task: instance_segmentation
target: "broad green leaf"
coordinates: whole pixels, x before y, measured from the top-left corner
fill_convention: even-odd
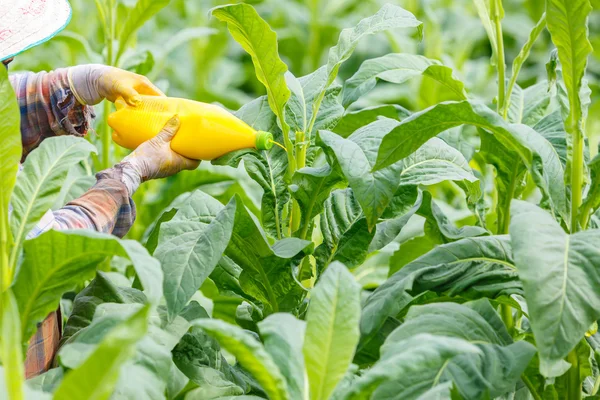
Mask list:
[[[223,6],[212,9],[212,14],[219,20],[227,23],[229,31],[233,37],[252,58],[257,78],[266,88],[269,105],[281,124],[285,136],[289,129],[285,121],[284,108],[291,94],[286,84],[284,75],[288,69],[279,57],[278,52],[277,35],[269,26],[267,22],[262,19],[251,5],[245,4],[236,4]]]
[[[270,400],[290,399],[287,389],[287,385],[284,376],[271,356],[266,350],[264,346],[251,335],[238,327],[219,320],[204,319],[200,319],[192,322],[193,325],[201,328],[208,334],[216,339],[223,348],[236,357],[237,361],[253,376],[262,387]]]
[[[4,291],[9,285],[15,268],[9,264],[9,254],[13,240],[10,235],[9,218],[8,214],[10,198],[14,188],[22,152],[20,129],[20,116],[19,107],[5,68],[1,68],[0,75],[0,96],[3,100],[0,104],[0,135],[2,139],[0,143],[0,185],[0,292]]]
[[[479,298],[484,297],[495,298],[503,295],[524,294],[512,258],[509,236],[481,236],[483,237],[467,238],[439,246],[405,266],[393,275],[382,285],[371,294],[363,308],[361,323],[361,332],[363,336],[368,337],[376,333],[388,317],[395,317],[412,301],[413,297],[428,290],[453,296],[463,296],[467,298]]]
[[[54,399],[58,400],[77,399],[95,399],[100,400],[109,399],[116,385],[121,367],[134,354],[136,345],[145,334],[148,328],[149,305],[148,304],[108,333],[89,357],[78,367],[68,373],[54,395]]]
[[[247,386],[242,379],[227,362],[221,353],[221,349],[218,342],[198,327],[193,327],[189,332],[184,335],[172,352],[173,356],[173,360],[179,370],[181,370],[191,381],[200,386],[204,386],[207,391],[201,391],[203,395],[218,393],[223,396],[227,391],[230,394],[242,394]]]
[[[399,187],[391,201],[390,205],[382,217],[382,219],[376,226],[375,234],[368,248],[369,253],[379,250],[391,242],[399,235],[401,231],[411,218],[417,211],[421,204],[417,186],[404,185]]]
[[[382,80],[391,83],[400,84],[407,81],[412,78],[424,75],[429,77],[446,86],[457,95],[460,100],[466,99],[463,84],[452,76],[452,70],[436,60],[432,60],[422,56],[409,54],[397,54],[393,53],[377,58],[368,60],[363,63],[355,74],[345,82],[344,87],[342,104],[346,108],[365,94],[374,88],[378,80]]]
[[[245,293],[262,302],[265,307],[266,314],[294,309],[298,306],[300,300],[305,294],[293,276],[292,263],[303,257],[304,253],[312,246],[312,242],[293,238],[287,238],[276,242],[271,247],[261,226],[242,204],[238,197],[235,202],[240,205],[236,209],[233,232],[225,254],[239,266],[243,269],[239,279],[242,288]]]
[[[557,214],[566,217],[566,196],[564,188],[564,173],[558,155],[549,142],[532,129],[524,125],[516,124],[508,124],[496,113],[483,104],[464,101],[441,103],[415,114],[404,120],[383,137],[375,165],[373,169],[377,171],[393,164],[416,151],[428,140],[434,136],[448,129],[462,125],[472,125],[489,131],[497,142],[509,152],[517,155],[527,167],[531,173],[536,183],[550,198]]]
[[[540,372],[547,377],[561,376],[567,366],[563,359],[575,346],[594,321],[600,318],[600,296],[593,288],[600,283],[600,278],[596,272],[596,266],[600,261],[600,253],[595,241],[600,240],[600,230],[591,230],[568,235],[550,215],[535,205],[521,201],[514,201],[510,211],[512,215],[510,229],[511,239],[516,264],[525,292],[531,325],[540,357]]]
[[[490,18],[489,1],[487,0],[472,0],[478,13],[479,17],[486,32],[492,48],[493,58],[497,58],[497,48],[496,31],[494,25],[493,27],[491,16]]]
[[[244,150],[231,153],[213,161],[214,165],[228,165],[236,168],[243,159],[245,168],[250,177],[260,185],[263,190],[261,206],[261,218],[263,225],[270,235],[281,240],[283,236],[283,210],[289,199],[289,192],[284,178],[288,167],[288,161],[286,153],[279,146],[274,146],[271,150],[259,152]],[[250,102],[239,109],[235,115],[257,130],[267,131],[274,134],[276,141],[279,130],[275,116],[269,107],[267,97],[263,96]]]
[[[566,168],[567,162],[567,136],[560,110],[556,110],[540,120],[533,128],[552,144],[560,158],[563,168]]]
[[[19,308],[23,337],[30,337],[37,323],[43,320],[49,313],[57,308],[62,295],[93,276],[99,264],[108,257],[117,256],[128,258],[132,263],[150,301],[157,302],[162,296],[162,281],[163,277],[159,262],[150,256],[140,244],[134,241],[120,240],[113,236],[89,231],[50,231],[25,242],[23,260],[13,285],[13,289]]]
[[[168,322],[166,310],[162,305],[156,312],[151,313],[149,319],[148,334],[141,339],[136,347],[135,355],[122,368],[112,397],[121,398],[132,398],[148,400],[157,400],[164,399],[164,393],[172,376],[171,369],[173,367],[171,351],[190,327],[186,318],[195,319],[207,314],[196,302],[192,302],[173,322]],[[107,286],[95,285],[93,292],[103,298],[79,298],[80,306],[88,302],[88,307],[73,311],[69,320],[76,318],[85,324],[90,311],[95,311],[93,321],[70,337],[61,347],[59,354],[59,361],[62,366],[73,369],[81,365],[90,353],[94,351],[109,331],[138,310],[143,304],[136,304],[134,299],[119,298],[121,304],[105,303],[95,306],[97,301],[110,300],[110,293],[99,292]],[[129,292],[135,289],[119,288],[121,294]]]
[[[485,229],[477,226],[472,226],[468,225],[458,228],[450,221],[435,202],[429,192],[425,191],[422,194],[422,201],[416,213],[426,219],[424,230],[425,234],[431,238],[439,238],[439,243],[446,243],[469,237],[476,237],[490,234]]]
[[[320,218],[320,227],[324,242],[316,248],[315,255],[318,270],[322,272],[332,261],[339,261],[351,268],[360,265],[367,256],[369,244],[373,238],[375,232],[368,231],[365,217],[351,189],[334,190],[324,202],[324,211]]]
[[[451,337],[465,340],[479,348],[482,353],[462,355],[452,359],[440,378],[440,382],[452,380],[461,394],[468,399],[481,398],[487,390],[493,398],[512,391],[535,352],[535,347],[529,343],[522,341],[514,344],[502,321],[486,298],[475,302],[463,304],[441,303],[411,307],[405,318],[404,323],[391,333],[386,342],[397,342],[408,339],[421,333]],[[394,383],[382,384],[392,388]]]
[[[523,90],[516,84],[512,93],[510,106],[508,112],[509,121],[513,123],[522,123],[529,126],[533,126],[541,120],[545,116],[551,100],[550,92],[548,94],[548,84],[545,80]]]
[[[422,34],[422,23],[415,18],[414,15],[400,7],[390,4],[385,4],[375,15],[361,20],[356,27],[344,29],[340,34],[337,45],[330,49],[328,58],[327,69],[327,79],[325,88],[332,84],[337,75],[340,65],[350,57],[357,45],[359,40],[366,35],[375,34],[387,30],[397,28],[416,28],[419,36]]]
[[[224,377],[223,373],[215,369],[207,367],[198,367],[193,381],[198,387],[186,393],[184,398],[187,400],[208,400],[220,398],[224,398],[221,396],[238,396],[243,395],[244,391],[238,386]],[[231,397],[237,399],[240,397]]]
[[[15,186],[11,202],[13,209],[11,216],[11,227],[15,240],[15,247],[11,256],[14,264],[18,255],[19,248],[26,236],[47,211],[51,208],[58,196],[72,166],[88,157],[92,153],[96,153],[95,147],[86,140],[72,136],[60,136],[45,139],[38,148],[28,155]]]
[[[566,123],[567,130],[572,135],[582,136],[583,114],[581,97],[582,83],[586,69],[588,56],[593,50],[588,39],[588,30],[587,21],[592,8],[588,0],[546,0],[547,27],[558,50],[558,55],[562,68],[562,73],[569,99],[569,113]]]
[[[325,67],[321,67],[312,73],[303,77],[296,79],[288,72],[287,77],[288,85],[292,93],[289,101],[286,106],[286,119],[293,130],[307,133],[309,139],[313,140],[315,131],[322,129],[330,129],[334,127],[342,117],[344,113],[344,109],[339,101],[339,94],[341,90],[341,86],[337,85],[333,85],[326,90],[319,109],[310,132],[308,132],[309,125],[313,117],[313,108],[320,90],[323,86],[327,78]]]
[[[481,195],[479,180],[475,176],[468,162],[460,152],[447,144],[442,140],[438,138],[433,138],[428,141],[415,152],[402,160],[402,171],[400,174],[400,186],[421,185],[432,185],[446,181],[454,181],[464,188],[471,202],[475,202]]]
[[[380,117],[384,117],[398,120],[402,120],[410,115],[409,111],[400,106],[399,105],[387,105],[375,106],[361,109],[357,111],[347,112],[341,119],[332,131],[345,138],[346,138],[361,127],[376,121]]]
[[[307,324],[303,350],[310,391],[310,398],[314,400],[323,400],[328,399],[338,383],[343,377],[350,365],[359,339],[360,297],[360,287],[355,281],[353,276],[342,263],[331,263],[311,293],[311,300],[306,318]]]
[[[414,15],[400,7],[390,4],[385,4],[375,15],[363,19],[353,28],[344,29],[340,34],[337,44],[329,50],[328,59],[324,74],[325,78],[315,91],[315,100],[313,104],[313,117],[318,114],[319,108],[329,86],[335,81],[340,67],[342,63],[349,59],[361,38],[365,36],[396,28],[416,28],[419,36],[422,37],[422,23],[415,18]]]
[[[283,211],[290,197],[284,177],[288,167],[287,157],[285,151],[275,145],[271,150],[259,153],[252,151],[244,150],[237,152],[231,153],[214,161],[214,165],[226,165],[238,167],[240,161],[244,160],[244,165],[250,177],[254,180],[262,187],[263,191],[261,206],[261,218],[263,225],[270,235],[278,239],[283,238],[284,221],[283,220]]]
[[[119,43],[119,48],[115,60],[118,61],[126,49],[129,42],[138,30],[157,13],[170,3],[170,0],[138,0],[133,8],[127,12],[128,17],[123,24],[118,35]]]
[[[361,128],[345,139],[335,133],[327,131],[319,131],[317,143],[320,143],[330,158],[330,165],[334,165],[337,161],[364,212],[369,229],[373,228],[391,200],[400,182],[401,165],[397,163],[374,173],[371,172],[376,157],[379,144],[383,136],[397,126],[398,121],[390,119],[382,119]]]
[[[92,175],[85,172],[83,167],[79,164],[69,170],[67,177],[62,187],[58,196],[55,200],[52,209],[56,210],[65,206],[69,202],[81,196],[96,183],[96,178]]]
[[[216,213],[214,208],[222,208],[221,204],[211,197],[198,190],[188,201],[188,207],[183,206],[171,220],[162,224],[159,239],[159,243],[154,255],[161,263],[164,276],[163,289],[169,313],[170,318],[176,317],[212,272],[219,261],[229,242],[233,228],[233,219],[237,205],[234,199],[226,207]],[[185,215],[188,208],[196,215]]]
[[[73,301],[72,310],[66,323],[63,329],[62,342],[66,342],[77,332],[91,324],[98,305],[104,303],[131,304],[137,303],[142,304],[146,302],[146,298],[142,292],[136,289],[127,287],[120,287],[114,284],[104,272],[98,271],[95,278],[80,292],[77,295]]]
[[[338,172],[334,170],[327,164],[319,168],[306,167],[296,171],[292,179],[292,183],[289,187],[293,197],[296,199],[300,207],[302,214],[300,226],[300,237],[305,237],[310,231],[313,219],[323,211],[324,203],[329,196],[331,190],[342,183],[343,179]]]
[[[427,253],[442,243],[439,236],[435,235],[430,236],[426,235],[417,236],[406,241],[400,244],[400,247],[395,251],[390,260],[389,276],[391,276],[408,264]]]
[[[19,309],[12,291],[8,289],[1,294],[0,303],[0,327],[2,334],[0,342],[0,357],[4,371],[4,379],[6,391],[10,399],[24,399],[24,386],[25,378],[23,368],[23,339],[21,335],[21,323],[19,317]]]
[[[404,120],[383,138],[374,169],[377,170],[393,164],[413,153],[431,138],[448,129],[465,124],[483,128],[498,136],[498,141],[513,151],[517,152],[524,161],[531,163],[532,156],[530,151],[526,146],[510,129],[505,121],[496,113],[483,104],[464,101],[460,102],[444,102],[412,115]]]
[[[464,340],[450,337],[432,335],[425,333],[420,333],[405,340],[395,341],[388,340],[382,347],[380,360],[355,381],[350,389],[348,398],[354,400],[376,398],[396,398],[406,400],[432,398],[424,394],[441,383],[440,379],[447,370],[450,360],[459,355],[465,356],[470,355],[477,356],[481,354],[481,350],[474,345]]]
[[[309,394],[304,392],[306,387],[304,357],[302,351],[306,326],[304,321],[296,319],[293,315],[280,313],[269,316],[258,324],[261,336],[263,339],[266,350],[280,369],[287,382],[288,390],[291,399],[305,399]]]

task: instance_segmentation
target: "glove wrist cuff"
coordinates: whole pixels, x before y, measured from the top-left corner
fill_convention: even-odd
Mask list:
[[[127,190],[129,197],[132,197],[135,192],[138,188],[142,181],[140,174],[137,171],[129,162],[122,162],[109,169],[101,171],[97,175],[98,178],[106,178],[113,179],[119,181],[124,184]]]

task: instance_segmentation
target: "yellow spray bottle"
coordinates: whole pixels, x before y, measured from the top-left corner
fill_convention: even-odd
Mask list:
[[[256,148],[260,150],[269,150],[273,144],[273,137],[271,133],[255,130],[227,111],[217,106],[185,99],[153,96],[142,96],[141,102],[135,106],[130,106],[121,99],[117,100],[116,105],[117,110],[108,116],[108,123],[113,130],[113,140],[121,146],[132,150],[159,133],[169,119],[177,114],[180,120],[180,127],[171,143],[171,148],[176,152],[191,159],[202,160],[212,160],[232,151],[248,148]]]

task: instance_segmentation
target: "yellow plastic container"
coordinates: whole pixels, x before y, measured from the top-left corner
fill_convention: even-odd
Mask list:
[[[271,133],[255,130],[248,125],[225,110],[217,106],[185,99],[151,96],[142,96],[142,101],[136,106],[130,106],[121,99],[117,100],[116,105],[117,110],[108,116],[108,123],[114,131],[112,137],[115,142],[121,146],[132,150],[159,133],[170,118],[177,114],[180,120],[180,127],[171,143],[171,148],[176,152],[189,158],[199,160],[212,160],[232,151],[248,148],[256,148],[260,150],[270,149],[273,144],[273,138]]]

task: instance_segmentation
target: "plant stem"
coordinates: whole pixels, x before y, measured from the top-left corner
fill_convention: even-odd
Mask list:
[[[308,59],[305,65],[306,73],[316,70],[319,66],[320,58],[320,41],[319,4],[319,0],[311,0],[309,6],[310,6],[311,16],[310,26]]]
[[[110,130],[108,123],[108,115],[111,110],[111,103],[104,99],[103,127],[102,146],[102,163],[101,168],[106,169],[111,167],[111,156],[112,146]],[[109,31],[105,31],[107,50],[107,54],[106,65],[113,65],[113,51],[114,53],[113,45],[115,33],[115,7],[114,0],[111,0],[109,5],[108,26]]]
[[[568,400],[577,400],[581,399],[581,393],[582,389],[581,386],[579,366],[577,354],[575,348],[567,355],[567,362],[571,363],[571,367],[568,371]]]
[[[529,390],[530,393],[534,399],[535,400],[542,400],[542,397],[538,394],[536,389],[535,388],[532,383],[527,376],[523,375],[521,378]]]
[[[583,135],[576,122],[571,124],[571,130],[573,147],[571,169],[571,174],[570,178],[571,184],[571,233],[576,233],[579,229],[579,219],[578,215],[582,202],[583,169]]]
[[[495,26],[497,47],[497,54],[498,86],[498,101],[497,106],[498,112],[502,115],[504,115],[503,109],[505,101],[505,82],[506,70],[504,48],[502,29],[501,21],[502,17],[502,4],[501,0],[493,0],[493,5],[494,3],[492,18]]]
[[[301,131],[297,131],[295,135],[295,155],[296,169],[300,169],[305,167],[306,159],[306,150],[307,146],[304,142],[305,138],[305,133]],[[293,198],[292,203],[290,226],[290,236],[299,229],[301,220],[301,212],[300,207],[297,201]]]

